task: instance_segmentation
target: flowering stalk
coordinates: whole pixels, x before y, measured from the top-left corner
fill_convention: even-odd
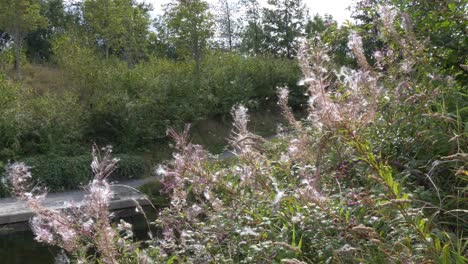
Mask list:
[[[113,194],[106,179],[115,169],[118,159],[111,158],[112,149],[110,147],[104,148],[105,153],[102,158],[98,149],[94,145],[93,150],[93,160],[91,166],[93,172],[95,176],[93,181],[88,185],[87,190],[88,193],[80,205],[69,204],[69,209],[61,211],[50,209],[43,206],[42,202],[47,193],[44,189],[35,187],[31,189],[30,183],[31,177],[30,168],[23,163],[15,163],[9,166],[7,173],[13,194],[19,199],[25,202],[36,215],[30,222],[32,230],[36,236],[35,239],[40,242],[58,246],[64,249],[69,253],[74,254],[81,252],[85,253],[88,249],[93,247],[99,252],[103,263],[110,264],[118,263],[118,251],[115,242],[117,236],[110,223],[110,215],[108,206]]]

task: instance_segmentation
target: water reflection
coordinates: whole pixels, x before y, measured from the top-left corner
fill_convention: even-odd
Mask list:
[[[57,248],[46,246],[35,241],[34,236],[31,231],[19,231],[21,232],[7,233],[0,234],[0,263],[7,264],[46,264],[54,263],[54,257],[58,252]]]
[[[55,257],[60,251],[60,249],[56,247],[52,247],[35,241],[33,233],[29,230],[12,232],[7,230],[0,230],[0,264],[48,264],[55,263]],[[140,214],[136,215],[116,218],[115,221],[116,222],[123,218],[127,222],[132,223],[134,230],[133,230],[136,238],[142,240],[148,239],[148,228],[146,219]],[[156,213],[151,207],[144,208],[149,221],[154,221]],[[127,215],[130,213],[129,212],[119,212]],[[134,208],[130,210],[134,212]],[[153,235],[155,231],[153,227]]]

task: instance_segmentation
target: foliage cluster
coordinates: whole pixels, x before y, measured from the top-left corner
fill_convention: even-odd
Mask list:
[[[76,189],[82,187],[92,179],[93,174],[89,165],[93,159],[90,155],[83,155],[79,156],[68,157],[54,156],[36,156],[20,160],[29,166],[32,174],[31,183],[42,186],[47,186],[48,190],[52,192],[57,192]],[[115,157],[119,159],[119,164],[111,175],[113,180],[123,180],[134,179],[144,177],[150,174],[147,163],[143,157],[135,155],[118,155]],[[2,185],[0,188],[0,197],[7,196],[8,194],[6,186]]]
[[[20,55],[23,41],[28,33],[44,26],[47,22],[45,17],[41,16],[39,4],[35,1],[27,0],[20,0],[16,1],[6,0],[1,2],[0,3],[1,16],[0,17],[0,27],[3,31],[7,32],[14,41],[15,51],[15,68],[17,76],[21,75],[20,61],[21,57]]]
[[[30,88],[15,84],[2,78],[0,82],[1,87],[0,96],[2,103],[0,106],[0,131],[1,136],[0,145],[0,156],[1,160],[14,159],[26,155],[43,154],[53,152],[59,154],[76,155],[81,148],[78,141],[81,136],[85,117],[82,112],[76,96],[67,92],[61,95],[46,94],[42,96],[38,96]]]
[[[204,61],[200,78],[195,82],[196,74],[193,70],[193,63],[189,61],[176,62],[165,59],[152,58],[129,69],[124,62],[116,60],[101,60],[84,47],[73,48],[73,43],[68,37],[58,40],[56,52],[60,69],[50,78],[63,78],[68,87],[52,90],[38,86],[34,87],[1,79],[1,89],[0,124],[2,136],[0,142],[0,159],[5,160],[34,155],[51,154],[71,156],[83,153],[82,143],[89,143],[95,141],[101,144],[113,144],[119,152],[132,151],[165,138],[167,126],[179,126],[185,122],[194,122],[207,117],[227,114],[232,106],[237,102],[243,102],[254,107],[269,104],[274,94],[272,87],[279,85],[296,86],[299,69],[294,61],[267,57],[244,57],[240,55],[221,53],[207,55]],[[300,102],[300,93],[295,101]]]
[[[357,22],[357,28],[363,37],[364,47],[366,53],[370,58],[373,49],[377,48],[384,43],[375,37],[378,25],[372,22],[381,16],[376,7],[386,3],[391,3],[398,10],[404,13],[413,21],[411,25],[402,23],[398,23],[396,30],[400,32],[405,30],[405,26],[410,26],[413,31],[414,36],[427,44],[426,48],[432,55],[428,60],[433,64],[435,64],[442,70],[456,79],[466,82],[466,70],[463,65],[466,65],[468,58],[465,51],[468,44],[466,37],[466,32],[467,20],[463,17],[467,7],[467,3],[462,0],[444,0],[433,2],[429,1],[409,0],[362,0],[356,1],[353,11],[353,17]]]
[[[278,85],[287,85],[296,86],[299,70],[295,61],[267,57],[245,57],[236,54],[222,53],[214,53],[206,55],[202,65],[200,75],[197,75],[192,61],[175,61],[153,57],[128,69],[123,62],[115,60],[102,61],[95,57],[76,53],[68,49],[69,45],[59,45],[64,48],[59,64],[66,71],[70,81],[70,87],[80,99],[80,103],[89,117],[86,133],[87,137],[114,144],[119,151],[137,148],[166,137],[166,127],[180,125],[186,122],[193,122],[210,116],[225,115],[236,102],[243,102],[248,104],[267,105],[265,100],[274,96],[274,87]]]

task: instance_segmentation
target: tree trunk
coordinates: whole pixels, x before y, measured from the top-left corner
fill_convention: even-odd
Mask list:
[[[285,46],[286,44],[286,54],[287,58],[291,58],[291,43],[292,39],[290,39],[291,37],[289,25],[290,23],[290,18],[288,2],[286,0],[285,3],[285,37],[286,41]]]
[[[105,44],[105,57],[107,61],[109,58],[109,48],[108,44]]]
[[[19,34],[18,33],[13,36],[15,44],[15,56],[14,69],[16,73],[16,77],[19,79],[21,79],[21,38]]]
[[[127,65],[127,66],[129,69],[132,68],[133,65],[130,54],[128,54],[130,53],[126,50],[123,51],[124,60],[126,61]]]
[[[259,51],[259,44],[258,46],[259,41],[257,24],[255,21],[254,34],[254,40],[253,47],[255,56],[256,55],[258,55]]]
[[[231,18],[231,10],[228,2],[226,0],[226,10],[227,20],[228,32],[228,36],[229,50],[232,51],[232,39]]]
[[[195,62],[196,69],[196,73],[197,81],[199,80],[200,74],[201,54],[201,48],[202,44],[200,43],[200,39],[198,34],[197,29],[194,24],[194,26],[192,34],[192,39],[193,55]]]
[[[195,59],[196,68],[196,72],[197,80],[200,76],[200,71],[201,65],[200,67],[201,61],[201,55],[198,49],[197,49],[194,60]]]

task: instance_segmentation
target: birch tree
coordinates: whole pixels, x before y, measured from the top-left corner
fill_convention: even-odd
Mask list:
[[[268,0],[268,7],[263,9],[264,17],[263,22],[264,20],[265,43],[269,51],[274,54],[291,58],[296,55],[297,43],[297,39],[304,34],[305,7],[301,0]]]
[[[214,19],[212,14],[210,13],[208,3],[201,0],[175,0],[165,6],[165,14],[164,18],[170,40],[175,47],[177,53],[183,56],[190,56],[195,60],[195,64],[197,76],[199,76],[202,56],[207,47],[208,39],[213,36],[214,30]]]
[[[238,17],[239,3],[234,0],[219,0],[217,7],[218,12],[217,15],[217,20],[219,35],[221,42],[222,46],[230,51],[234,50],[238,45],[239,26]]]
[[[15,51],[15,57],[14,68],[18,79],[21,78],[21,51],[24,39],[28,33],[42,27],[46,27],[47,21],[40,13],[40,6],[35,0],[0,0],[0,28],[10,35],[14,43]]]

